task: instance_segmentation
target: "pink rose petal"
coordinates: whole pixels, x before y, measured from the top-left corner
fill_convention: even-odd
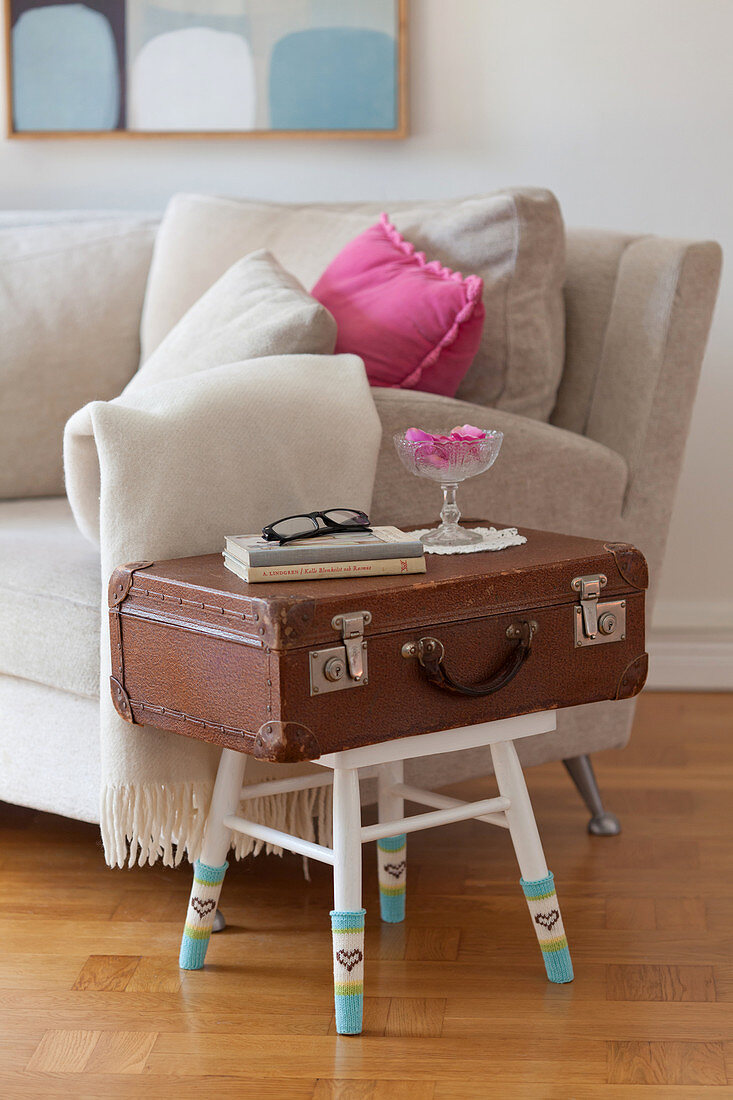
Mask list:
[[[465,425],[454,428],[451,433],[453,437],[465,440],[474,440],[486,438],[486,433],[481,429],[466,423]]]
[[[405,440],[412,443],[421,444],[420,451],[421,460],[430,465],[437,467],[449,466],[451,459],[450,444],[461,443],[468,445],[474,444],[486,438],[486,432],[472,425],[463,425],[453,429],[450,435],[434,435],[418,428],[410,428],[405,433]]]

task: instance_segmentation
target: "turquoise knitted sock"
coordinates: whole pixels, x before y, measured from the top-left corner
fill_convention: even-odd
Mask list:
[[[543,956],[547,975],[551,982],[566,983],[574,979],[573,969],[554,884],[554,875],[549,871],[545,878],[533,881],[520,880]]]
[[[203,967],[223,881],[228,865],[227,861],[221,867],[211,867],[197,860],[194,864],[194,877],[180,950],[179,963],[180,968],[192,970]]]
[[[363,1001],[364,925],[365,909],[354,911],[330,911],[333,943],[335,1011],[337,1032],[344,1035],[354,1035],[362,1032]]]
[[[406,890],[406,833],[377,840],[377,847],[381,919],[386,922],[393,923],[403,922],[405,916]]]

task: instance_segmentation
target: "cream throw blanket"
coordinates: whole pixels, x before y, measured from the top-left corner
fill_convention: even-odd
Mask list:
[[[332,505],[369,509],[381,431],[362,361],[353,355],[283,354],[227,364],[133,387],[111,402],[91,402],[67,423],[64,448],[68,495],[81,529],[93,536],[98,520],[104,598],[101,647],[101,828],[107,862],[113,866],[162,860],[169,865],[198,856],[220,750],[202,742],[151,728],[126,724],[116,713],[109,694],[110,661],[106,600],[107,578],[118,563],[221,551],[225,533],[256,531],[275,517]],[[250,802],[248,813],[269,824],[313,838],[313,815],[325,822],[327,805],[322,793],[309,791]],[[280,766],[248,761],[246,782],[290,774],[308,765]],[[262,847],[242,837],[237,855]]]

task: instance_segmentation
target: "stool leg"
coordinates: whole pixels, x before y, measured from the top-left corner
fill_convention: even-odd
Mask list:
[[[522,876],[520,882],[526,898],[543,957],[548,978],[551,982],[562,983],[573,981],[573,970],[552,874],[548,871],[536,822],[522,771],[513,742],[507,741],[491,745],[492,757],[500,794],[510,799],[511,805],[505,814]]]
[[[381,920],[391,923],[401,923],[405,917],[406,889],[406,833],[377,840],[377,850]],[[383,822],[402,819],[404,815],[404,799],[389,792],[389,786],[403,783],[403,761],[397,761],[380,765],[378,772],[378,821]]]
[[[223,825],[223,819],[238,810],[247,755],[230,749],[224,749],[221,756],[211,803],[206,823],[200,859],[194,862],[194,877],[180,950],[179,967],[190,970],[202,968],[217,911],[217,905],[223,881],[228,865],[226,858],[230,845],[232,831]]]
[[[331,913],[336,1027],[339,1034],[359,1034],[362,1029],[363,1004],[364,922],[365,911],[361,906],[361,812],[358,773],[356,769],[334,768],[333,806],[334,908]]]

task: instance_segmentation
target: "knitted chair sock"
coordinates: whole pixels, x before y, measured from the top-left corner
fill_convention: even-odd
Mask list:
[[[228,865],[227,861],[221,867],[211,867],[197,860],[194,864],[194,877],[180,950],[179,963],[180,968],[192,970],[202,968],[206,953],[215,917],[222,884]]]
[[[390,923],[398,923],[403,921],[405,917],[406,889],[406,833],[380,839],[377,844],[381,920]]]
[[[353,911],[330,911],[333,943],[335,1012],[337,1032],[343,1035],[361,1034],[362,1028],[363,1006],[364,931],[365,909]]]
[[[574,979],[573,969],[554,884],[554,875],[549,871],[546,877],[538,880],[530,881],[520,880],[543,956],[548,979],[555,983],[567,983]]]

